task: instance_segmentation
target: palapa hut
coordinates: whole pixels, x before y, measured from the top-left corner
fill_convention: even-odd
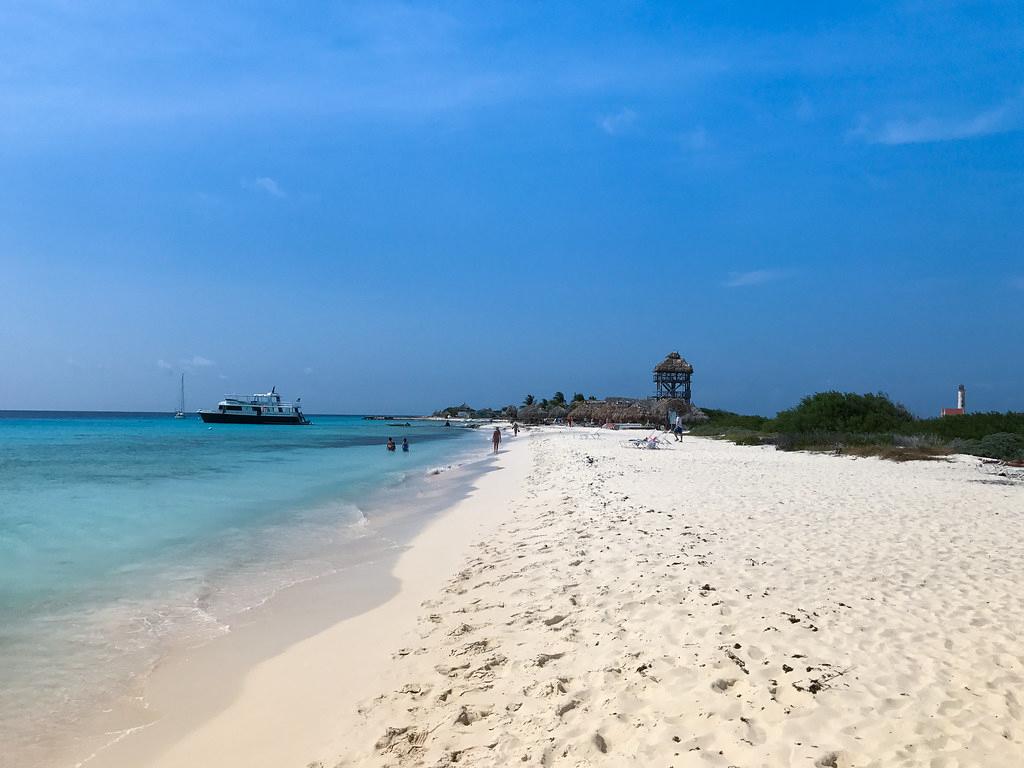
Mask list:
[[[654,381],[656,385],[656,394],[652,398],[633,400],[625,398],[609,398],[603,401],[589,401],[574,404],[570,412],[574,420],[581,423],[609,424],[637,423],[647,425],[670,426],[676,414],[681,416],[683,422],[689,424],[700,423],[708,420],[707,416],[690,402],[692,366],[677,352],[672,352],[654,368]]]
[[[708,417],[698,408],[680,399],[651,398],[632,401],[589,401],[575,404],[570,412],[575,422],[601,424],[609,423],[626,424],[636,423],[650,425],[669,426],[674,414],[680,415],[684,423],[691,424],[707,421]]]

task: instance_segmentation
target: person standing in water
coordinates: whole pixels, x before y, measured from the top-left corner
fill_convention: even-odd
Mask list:
[[[498,453],[499,447],[501,440],[501,435],[499,427],[495,427],[492,436],[493,453]]]
[[[519,428],[518,422],[514,422],[512,426],[512,428],[514,436],[518,436]]]
[[[403,452],[409,452],[409,443],[407,438],[403,438],[402,449]]]
[[[386,448],[388,452],[394,452],[396,449],[396,445],[392,437],[389,437],[387,441]]]

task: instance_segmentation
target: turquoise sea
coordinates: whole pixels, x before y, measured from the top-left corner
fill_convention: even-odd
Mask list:
[[[36,743],[47,731],[71,729],[85,714],[126,691],[170,646],[205,640],[230,630],[231,621],[286,586],[345,568],[345,563],[399,545],[373,533],[372,514],[385,514],[389,504],[407,495],[436,470],[484,453],[484,436],[475,431],[419,420],[404,428],[350,416],[315,416],[311,427],[205,425],[195,416],[176,421],[167,414],[0,412],[0,741],[9,749]],[[410,438],[411,452],[386,453],[383,445],[388,436]]]

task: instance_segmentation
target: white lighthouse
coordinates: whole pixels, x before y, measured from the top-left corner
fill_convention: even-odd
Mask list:
[[[964,384],[959,384],[957,391],[957,408],[962,412],[966,412],[966,392]]]

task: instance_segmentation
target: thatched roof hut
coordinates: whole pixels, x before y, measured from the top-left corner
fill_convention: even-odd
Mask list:
[[[632,401],[588,401],[575,404],[570,413],[576,422],[600,424],[609,423],[636,423],[663,426],[669,426],[669,412],[681,414],[684,422],[688,424],[700,423],[708,420],[707,416],[695,406],[680,399],[647,399]]]
[[[668,354],[665,359],[654,368],[654,373],[676,373],[693,374],[693,368],[679,353],[674,351]]]

